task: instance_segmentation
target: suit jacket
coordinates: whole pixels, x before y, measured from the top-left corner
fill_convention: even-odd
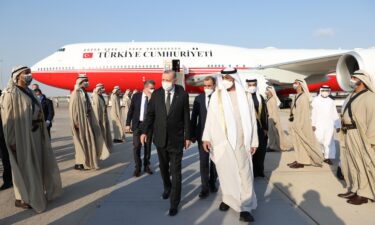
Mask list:
[[[206,95],[207,94],[203,93],[196,97],[194,101],[193,108],[191,116],[191,129],[192,137],[200,142],[201,142],[202,137],[205,125],[207,113],[206,102]]]
[[[165,92],[163,88],[160,88],[153,93],[148,105],[148,109],[142,132],[143,134],[147,134],[153,127],[154,139],[154,143],[157,148],[163,148],[167,146],[167,139],[168,141],[169,147],[176,148],[183,148],[185,140],[191,140],[190,129],[189,102],[188,93],[184,90],[182,86],[175,85],[175,90],[168,116],[167,114],[165,100]]]
[[[50,127],[51,126],[52,128],[52,122],[55,114],[54,112],[54,108],[52,100],[48,99],[44,94],[41,103],[43,112],[46,122],[48,119],[51,123]]]
[[[126,126],[130,126],[130,123],[132,126],[132,130],[134,131],[138,128],[140,121],[139,119],[140,115],[142,99],[142,93],[144,92],[140,92],[135,94],[134,94],[131,100],[131,102],[128,113],[126,121]],[[144,119],[145,121],[145,118]]]
[[[262,104],[262,107],[260,117],[260,121],[257,119],[258,130],[260,128],[262,128],[262,129],[267,131],[268,129],[268,112],[265,99],[264,98],[262,95],[260,95]],[[262,126],[259,126],[260,125]]]

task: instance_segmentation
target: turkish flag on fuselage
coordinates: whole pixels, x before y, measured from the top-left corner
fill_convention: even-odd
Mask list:
[[[93,58],[93,53],[91,52],[86,52],[88,53],[83,53],[83,58]]]

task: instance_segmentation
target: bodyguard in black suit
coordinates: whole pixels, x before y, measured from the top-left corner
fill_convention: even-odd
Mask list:
[[[204,83],[204,88],[205,92],[197,96],[194,101],[193,108],[191,116],[191,124],[192,138],[193,142],[198,141],[198,145],[200,160],[200,173],[201,177],[202,187],[201,191],[199,195],[200,198],[206,198],[209,194],[210,191],[214,193],[217,192],[216,184],[217,176],[215,165],[210,159],[209,154],[203,149],[202,140],[202,135],[204,130],[207,113],[207,108],[209,107],[210,99],[212,94],[215,89],[216,80],[210,76],[205,78]]]
[[[256,152],[253,156],[253,165],[254,177],[264,177],[264,164],[267,146],[268,138],[267,134],[268,130],[268,113],[265,100],[263,96],[258,93],[257,82],[256,78],[251,80],[246,80],[248,87],[250,97],[253,101],[255,109],[257,122],[257,129],[259,145]]]
[[[162,195],[163,200],[169,197],[171,206],[168,215],[173,216],[177,214],[181,196],[181,164],[183,153],[183,148],[187,149],[191,145],[190,129],[189,100],[187,92],[180,86],[176,84],[176,73],[172,70],[163,72],[162,79],[162,84],[163,88],[158,89],[153,93],[150,101],[148,107],[147,117],[144,123],[144,128],[141,137],[141,143],[144,144],[147,139],[147,134],[153,127],[154,139],[154,144],[156,145],[159,159],[159,165],[164,187],[164,191]]]
[[[126,132],[130,132],[130,124],[132,125],[133,137],[133,141],[134,151],[133,151],[135,163],[135,170],[133,175],[138,178],[141,174],[142,163],[141,156],[141,151],[142,145],[140,141],[140,137],[142,133],[142,125],[146,118],[147,112],[148,103],[150,99],[151,95],[155,88],[155,82],[152,80],[147,80],[144,84],[144,90],[133,95],[129,109],[126,122]],[[152,130],[151,128],[147,134],[148,138],[144,146],[144,162],[143,164],[145,172],[151,175],[153,173],[150,167],[151,146],[152,142]]]
[[[3,168],[3,179],[4,183],[3,184],[0,188],[0,190],[4,190],[9,188],[13,186],[12,177],[11,167],[8,150],[5,142],[3,130],[3,126],[1,116],[1,112],[0,114],[0,156],[2,160]],[[1,89],[0,91],[0,97],[1,95]]]
[[[42,92],[41,90],[37,88],[38,89],[34,89],[34,93],[36,94],[39,99],[41,103],[44,116],[47,127],[48,133],[51,138],[51,136],[50,131],[52,126],[52,122],[54,117],[54,109],[52,100],[48,99]]]

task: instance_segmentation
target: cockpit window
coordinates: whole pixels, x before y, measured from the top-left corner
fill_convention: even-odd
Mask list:
[[[58,49],[58,52],[64,52],[65,50],[65,48],[62,48]]]

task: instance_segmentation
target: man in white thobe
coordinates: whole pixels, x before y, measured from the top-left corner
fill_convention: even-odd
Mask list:
[[[253,186],[253,174],[252,155],[255,153],[258,146],[257,127],[256,117],[252,103],[247,100],[246,94],[238,75],[236,69],[228,68],[223,70],[218,78],[218,89],[212,95],[206,121],[204,132],[202,138],[204,150],[210,152],[210,156],[216,166],[222,192],[222,202],[219,208],[222,211],[226,211],[230,208],[240,213],[240,221],[250,222],[254,220],[250,212],[257,207],[257,201]]]
[[[324,162],[330,165],[333,164],[332,160],[335,159],[336,153],[336,149],[334,137],[335,128],[338,133],[341,127],[341,123],[335,105],[334,100],[329,97],[331,90],[329,86],[323,85],[320,89],[319,95],[313,99],[312,104],[312,123],[313,129],[318,140],[322,148],[324,156]]]

